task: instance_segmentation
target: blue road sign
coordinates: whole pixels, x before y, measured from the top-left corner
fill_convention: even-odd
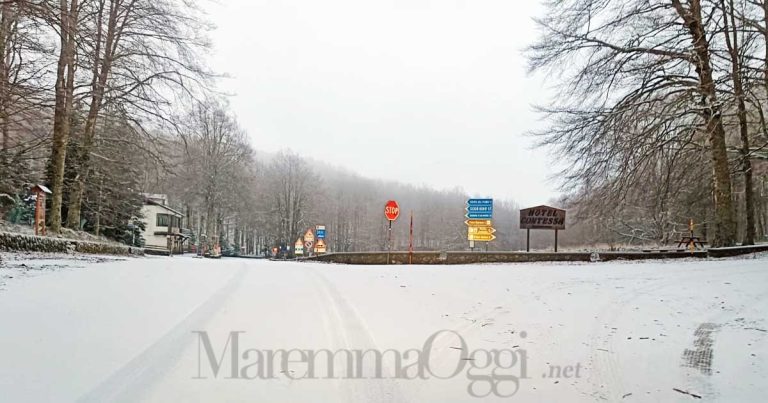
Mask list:
[[[326,234],[326,230],[324,229],[317,229],[316,232],[316,238],[319,239],[324,239]]]
[[[493,199],[470,199],[466,202],[468,206],[481,205],[488,205],[492,206],[493,204]]]
[[[466,217],[470,219],[491,219],[493,211],[493,199],[468,199],[466,209],[467,212]]]
[[[492,217],[492,213],[490,212],[468,212],[465,217],[471,219],[491,219]]]

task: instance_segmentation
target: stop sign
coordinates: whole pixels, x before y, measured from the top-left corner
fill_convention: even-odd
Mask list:
[[[386,218],[390,221],[393,221],[397,219],[399,215],[400,211],[399,207],[396,201],[392,200],[391,200],[386,203],[385,208],[385,214]]]

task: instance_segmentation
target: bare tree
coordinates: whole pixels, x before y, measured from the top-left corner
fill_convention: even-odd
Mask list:
[[[87,113],[74,160],[77,171],[69,197],[67,226],[74,229],[79,226],[82,197],[90,166],[90,155],[94,143],[96,122],[102,108],[107,105],[115,105],[127,110],[135,125],[145,130],[141,117],[146,116],[153,120],[170,123],[174,111],[168,108],[168,94],[193,95],[197,89],[205,89],[210,75],[196,60],[198,51],[206,47],[203,24],[190,10],[193,4],[179,3],[175,0],[97,0],[91,6],[89,17],[86,21],[90,34],[85,42],[88,51],[84,58],[90,66],[90,85],[86,96],[89,100]]]
[[[735,5],[733,0],[729,0],[726,5],[726,0],[720,0],[719,4],[722,15],[722,32],[731,67],[730,76],[737,109],[736,113],[738,121],[739,137],[741,141],[740,154],[741,171],[744,179],[745,209],[746,224],[745,233],[742,243],[748,245],[754,244],[755,238],[755,215],[753,175],[751,157],[749,127],[744,74],[745,61],[742,46],[746,40],[742,41],[746,35],[743,27],[737,24]]]
[[[43,28],[30,12],[28,3],[24,1],[5,1],[0,4],[0,139],[0,193],[14,193],[26,183],[35,180],[39,171],[39,155],[41,147],[48,147],[49,133],[43,134],[49,121],[48,117],[46,67],[49,62],[47,46],[42,38]]]
[[[53,8],[54,14],[51,18],[51,24],[57,29],[59,37],[59,52],[56,75],[51,161],[51,172],[52,196],[50,220],[51,232],[60,232],[62,218],[61,213],[64,185],[64,172],[68,140],[70,135],[70,117],[72,113],[74,94],[76,59],[76,43],[79,25],[79,0],[60,0],[57,7]]]
[[[289,244],[313,223],[309,220],[309,211],[312,201],[313,192],[318,183],[318,178],[312,171],[307,162],[293,152],[281,152],[274,159],[268,169],[268,191],[270,195],[271,215],[277,229],[277,240],[282,243]]]
[[[653,168],[654,156],[666,148],[709,153],[714,195],[714,245],[732,245],[736,240],[729,160],[727,154],[722,105],[713,75],[712,52],[708,39],[715,32],[710,19],[703,19],[701,1],[650,2],[635,0],[630,2],[570,0],[548,3],[547,17],[537,20],[544,34],[528,51],[532,70],[552,69],[561,77],[561,97],[542,111],[550,117],[553,126],[540,132],[542,143],[554,146],[572,162],[564,174],[572,188],[591,189],[610,185],[612,199],[619,200],[641,179],[644,172]],[[705,11],[710,15],[712,6]]]
[[[207,240],[212,245],[217,240],[220,229],[217,220],[225,206],[225,202],[230,195],[237,193],[229,179],[248,162],[251,152],[245,141],[245,135],[221,101],[209,100],[208,103],[196,105],[189,113],[184,135],[186,146],[186,161],[184,165],[188,175],[192,175],[195,184],[193,188],[199,198],[205,219],[204,223]]]

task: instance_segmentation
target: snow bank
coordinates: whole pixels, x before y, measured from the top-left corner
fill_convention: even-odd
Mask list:
[[[0,387],[4,401],[252,401],[291,402],[344,401],[367,402],[566,401],[570,402],[619,401],[636,402],[681,401],[761,402],[768,393],[764,377],[768,370],[768,259],[741,259],[575,264],[504,264],[461,266],[353,266],[238,259],[209,260],[175,257],[131,259],[97,264],[84,261],[80,269],[54,271],[10,284],[0,295]],[[447,328],[462,337],[465,347],[450,337],[439,336],[432,347],[431,369],[444,375],[474,351],[512,350],[526,355],[527,374],[511,398],[492,394],[479,399],[467,394],[473,376],[492,376],[494,367],[469,366],[451,379],[291,379],[301,372],[301,364],[294,364],[271,379],[228,379],[232,359],[225,355],[227,336],[240,331],[240,367],[253,362],[241,358],[246,350],[308,349],[403,351],[422,348],[431,335]],[[201,360],[199,331],[208,335],[223,370],[215,377],[204,353]]]

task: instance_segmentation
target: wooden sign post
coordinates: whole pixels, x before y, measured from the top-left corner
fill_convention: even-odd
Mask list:
[[[35,235],[39,235],[46,236],[45,210],[45,204],[46,194],[51,194],[51,191],[46,187],[42,185],[36,185],[31,190],[31,192],[35,193],[36,199],[35,205],[34,224]]]
[[[536,229],[555,230],[554,239],[555,243],[553,251],[558,252],[558,230],[565,230],[565,223],[566,211],[558,208],[543,205],[520,210],[520,229],[526,229],[526,251],[530,252],[530,229]]]

